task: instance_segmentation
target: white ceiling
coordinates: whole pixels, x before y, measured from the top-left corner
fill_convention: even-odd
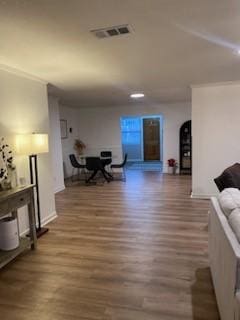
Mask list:
[[[240,57],[235,52],[240,46],[240,1],[233,0],[86,0],[0,0],[0,63],[17,68],[48,81],[53,85],[52,90],[60,89],[61,99],[65,103],[77,106],[117,106],[130,103],[129,93],[140,91],[147,95],[143,103],[173,102],[190,100],[190,92],[189,85],[203,83],[240,80]],[[128,35],[98,40],[89,30],[122,24],[130,24],[134,32]]]

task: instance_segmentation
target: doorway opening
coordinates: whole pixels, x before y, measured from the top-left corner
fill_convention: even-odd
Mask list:
[[[127,169],[150,171],[162,171],[163,147],[163,115],[150,115],[146,116],[122,117],[120,120],[121,128],[122,146],[123,154],[128,154],[128,158]]]

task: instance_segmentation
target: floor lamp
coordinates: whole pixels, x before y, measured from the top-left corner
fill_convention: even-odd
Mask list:
[[[38,134],[34,133],[32,134],[24,134],[16,136],[16,150],[17,154],[26,155],[30,156],[29,157],[30,181],[30,183],[35,185],[35,203],[37,214],[37,223],[36,227],[37,237],[39,238],[49,230],[41,226],[41,222],[40,201],[39,192],[38,169],[38,157],[37,159],[38,154],[47,153],[48,151],[48,134]]]

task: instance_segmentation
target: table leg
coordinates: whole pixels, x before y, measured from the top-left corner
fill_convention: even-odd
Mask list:
[[[105,179],[109,184],[110,180],[107,176],[107,171],[103,169],[101,169],[101,171]]]
[[[105,173],[111,178],[109,179],[113,179],[113,175],[108,172],[108,171],[104,169]]]
[[[18,233],[19,238],[20,238],[20,234],[19,223],[18,217],[17,210],[15,210],[11,212],[12,217],[17,219],[17,223]]]
[[[96,175],[97,174],[99,170],[97,169],[98,170],[94,170],[94,171],[90,177],[86,180],[86,183],[90,182]]]
[[[36,229],[35,216],[35,212],[33,200],[33,198],[32,196],[30,203],[29,202],[28,207],[29,225],[30,231],[31,249],[33,250],[37,248],[37,242]]]

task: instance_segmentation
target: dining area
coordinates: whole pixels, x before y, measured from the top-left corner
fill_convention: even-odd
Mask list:
[[[69,160],[71,164],[72,170],[71,180],[72,182],[81,180],[85,181],[85,184],[95,184],[100,180],[109,183],[115,180],[122,181],[126,181],[125,169],[127,161],[127,153],[123,157],[123,161],[120,163],[114,163],[113,158],[112,151],[104,150],[98,155],[81,155],[69,154]]]

